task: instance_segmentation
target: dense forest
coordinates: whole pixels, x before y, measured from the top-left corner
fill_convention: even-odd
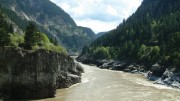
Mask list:
[[[111,31],[99,38],[95,41],[88,47],[84,47],[81,56],[85,56],[88,58],[95,59],[93,60],[104,59],[125,60],[135,62],[139,64],[146,65],[144,66],[149,67],[156,63],[157,63],[167,68],[169,67],[173,67],[180,68],[180,0],[144,0],[141,5],[134,14],[131,15],[128,19],[123,21],[117,28]]]

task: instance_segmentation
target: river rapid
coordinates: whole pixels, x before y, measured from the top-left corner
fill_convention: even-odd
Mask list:
[[[55,98],[51,98],[39,100],[35,100],[38,101],[180,101],[180,91],[179,89],[175,89],[161,85],[157,85],[152,82],[147,80],[144,76],[140,74],[136,74],[126,73],[119,71],[115,71],[100,69],[94,66],[90,66],[79,63],[84,68],[85,72],[82,76],[82,83],[76,84],[69,88],[57,90],[57,93]]]

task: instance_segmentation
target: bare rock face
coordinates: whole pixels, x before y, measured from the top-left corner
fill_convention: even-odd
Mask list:
[[[0,48],[0,93],[4,99],[37,99],[41,98],[54,97],[56,93],[56,89],[59,88],[63,88],[71,86],[73,84],[77,83],[81,81],[81,77],[80,77],[83,69],[77,69],[82,67],[80,67],[75,63],[73,59],[68,56],[54,52],[50,51],[43,50],[29,51],[18,48],[19,49],[9,48]]]

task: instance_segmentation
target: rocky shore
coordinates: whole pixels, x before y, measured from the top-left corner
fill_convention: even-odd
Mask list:
[[[161,78],[158,79],[153,83],[158,84],[165,85],[175,88],[179,88],[180,90],[180,72],[173,68],[171,69],[167,69],[163,74],[161,77]]]
[[[95,65],[102,69],[118,70],[121,71],[133,73],[139,73],[145,75],[146,78],[152,81],[154,81],[154,84],[159,84],[169,86],[175,88],[180,88],[180,70],[174,68],[166,69],[158,64],[156,64],[152,65],[149,69],[146,69],[144,65],[141,65],[136,63],[124,61],[106,60],[99,60],[87,59],[84,57],[78,57],[77,60],[85,64],[94,65]]]
[[[61,54],[56,52],[43,50],[30,51],[19,48],[15,48],[7,47],[5,48],[0,48],[0,94],[3,99],[38,99],[43,98],[54,97],[56,93],[56,89],[59,88],[65,88],[77,83],[81,82],[81,73],[83,72],[83,68],[81,66],[74,62],[74,60],[70,57],[64,54]]]

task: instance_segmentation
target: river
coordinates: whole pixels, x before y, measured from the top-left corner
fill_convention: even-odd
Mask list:
[[[38,101],[180,101],[180,91],[179,89],[175,89],[161,85],[157,85],[152,82],[145,79],[143,75],[139,74],[124,73],[124,72],[99,69],[94,66],[90,66],[82,64],[80,64],[84,67],[85,71],[85,72],[82,76],[82,83],[80,83],[70,87],[71,88],[61,89],[57,90],[57,93],[55,98],[51,98],[39,100],[35,100]]]

